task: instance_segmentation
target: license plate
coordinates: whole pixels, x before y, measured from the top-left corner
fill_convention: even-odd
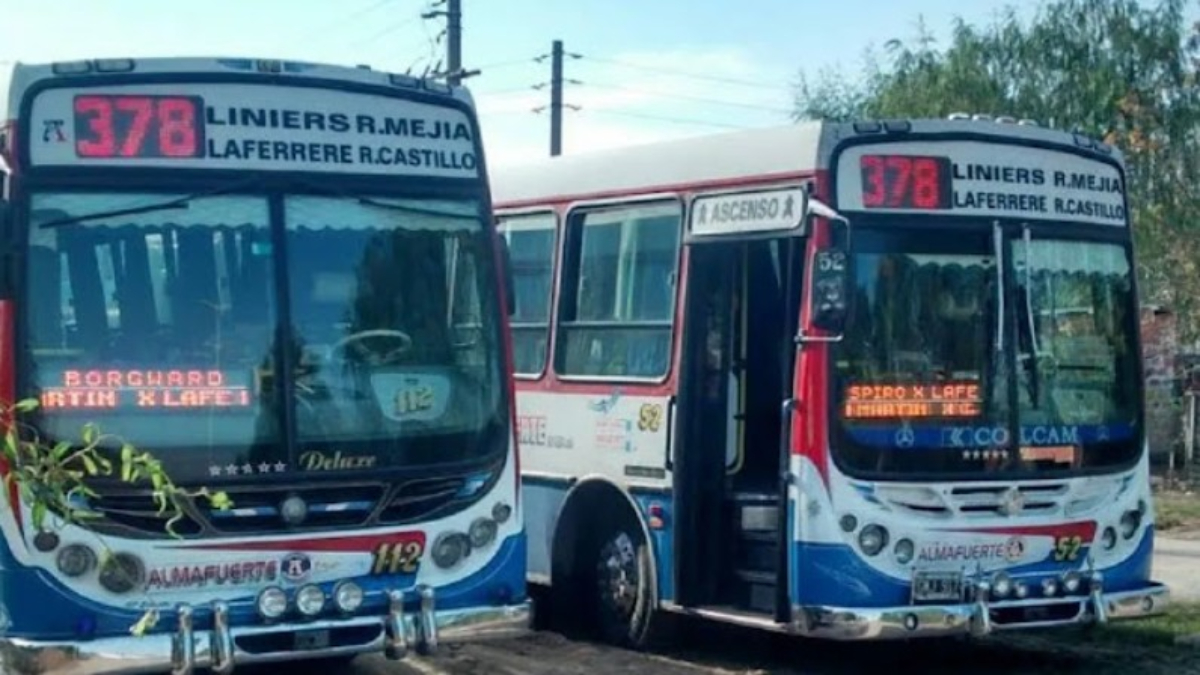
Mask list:
[[[329,647],[330,641],[330,634],[328,630],[311,630],[309,631],[299,631],[294,634],[294,649],[298,651],[308,651],[325,649]]]
[[[934,601],[959,602],[963,599],[963,584],[961,574],[950,572],[919,572],[914,575],[913,582],[913,599],[917,602],[930,602]]]

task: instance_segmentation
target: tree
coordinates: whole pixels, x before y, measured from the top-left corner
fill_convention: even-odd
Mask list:
[[[841,73],[823,73],[812,83],[803,74],[797,88],[795,116],[799,119],[943,117],[952,112],[1004,114],[1093,135],[1115,145],[1125,153],[1133,225],[1140,258],[1139,277],[1143,302],[1173,306],[1180,319],[1181,336],[1188,340],[1200,336],[1200,275],[1196,274],[1200,245],[1192,236],[1193,223],[1200,214],[1200,157],[1196,131],[1200,122],[1200,95],[1196,90],[1200,38],[1184,24],[1182,0],[1161,0],[1155,7],[1144,7],[1135,0],[1056,0],[1044,6],[1026,23],[1010,7],[990,26],[978,27],[956,19],[948,46],[942,50],[922,24],[914,41],[889,40],[882,65],[871,58],[857,87]]]

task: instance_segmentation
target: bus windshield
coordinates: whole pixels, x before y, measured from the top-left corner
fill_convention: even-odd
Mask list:
[[[1137,456],[1140,423],[1132,273],[1127,244],[1033,235],[1028,229],[962,228],[951,237],[891,223],[886,229],[865,228],[855,234],[855,305],[842,343],[835,348],[837,416],[840,422],[834,451],[850,471],[889,474],[978,474],[1046,472],[1122,465]]]
[[[194,197],[156,193],[43,192],[32,195],[26,314],[25,382],[42,401],[38,430],[52,437],[77,439],[81,424],[94,420],[102,432],[127,440],[165,460],[180,479],[258,476],[296,471],[328,473],[470,460],[503,451],[503,379],[490,240],[478,200],[236,195]],[[140,209],[175,201],[176,207]]]

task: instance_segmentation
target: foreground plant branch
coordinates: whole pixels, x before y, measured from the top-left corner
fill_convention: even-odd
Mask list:
[[[103,496],[88,486],[89,479],[119,477],[122,483],[148,486],[160,516],[167,516],[164,531],[173,538],[182,538],[174,528],[185,516],[183,502],[189,499],[206,499],[215,510],[228,510],[233,505],[227,493],[206,488],[187,489],[176,485],[159,460],[150,453],[141,450],[113,435],[103,434],[93,422],[83,425],[79,439],[65,439],[53,443],[43,440],[37,429],[20,421],[18,416],[35,411],[39,405],[38,399],[24,399],[10,406],[0,405],[0,421],[5,427],[3,456],[8,468],[4,486],[9,490],[16,489],[31,512],[31,526],[38,532],[47,531],[48,520],[53,514],[54,530],[73,524],[88,529],[99,540],[103,566],[112,553],[103,536],[87,527],[87,521],[103,517],[88,506],[92,500],[102,500]],[[150,609],[129,630],[139,636],[154,626],[158,617],[158,610]]]

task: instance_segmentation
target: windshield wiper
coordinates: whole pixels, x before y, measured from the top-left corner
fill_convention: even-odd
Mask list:
[[[327,195],[356,201],[360,204],[377,208],[386,209],[418,215],[424,215],[474,221],[479,220],[479,214],[468,214],[442,211],[435,209],[408,206],[379,201],[375,199],[326,185],[316,183],[303,179],[298,179],[294,182],[315,192],[319,192]]]
[[[357,197],[358,203],[369,206],[385,209],[408,213],[416,215],[424,215],[472,221],[478,220],[478,214],[473,215],[453,212],[449,212],[432,209],[413,207],[377,201],[368,197]]]
[[[38,227],[44,229],[54,228],[81,223],[86,221],[114,217],[132,215],[169,210],[185,210],[189,208],[188,202],[194,197],[187,197],[161,203],[121,209],[97,212],[78,216],[68,216],[42,223]],[[61,213],[66,213],[58,209],[53,209]]]
[[[60,209],[49,209],[45,211],[57,211],[64,214],[62,217],[37,225],[42,229],[54,228],[81,223],[92,220],[170,210],[187,210],[193,200],[216,196],[246,187],[260,181],[258,177],[251,178],[231,184],[215,190],[197,193],[153,204],[91,213],[73,217]]]
[[[1030,359],[1030,395],[1033,408],[1040,408],[1040,394],[1041,388],[1040,361],[1042,354],[1036,329],[1032,299],[1032,269],[1033,265],[1032,256],[1031,233],[1029,226],[1024,224],[1023,230],[1024,270],[1025,281],[1024,286],[1025,313],[1027,319],[1031,354]]]

